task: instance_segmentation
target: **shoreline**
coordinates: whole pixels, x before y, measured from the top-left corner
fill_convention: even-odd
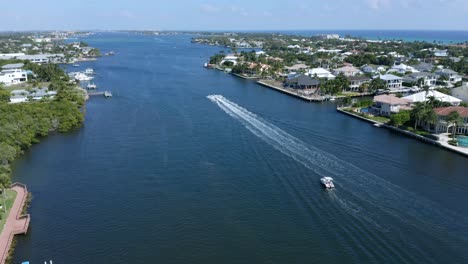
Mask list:
[[[458,147],[452,146],[448,144],[443,144],[446,142],[441,141],[437,141],[417,134],[409,131],[405,130],[380,122],[360,116],[346,111],[339,107],[338,106],[337,111],[344,114],[373,124],[377,127],[385,128],[399,133],[418,140],[428,144],[434,145],[446,150],[456,153],[463,156],[468,157],[468,149],[465,151],[458,149]]]

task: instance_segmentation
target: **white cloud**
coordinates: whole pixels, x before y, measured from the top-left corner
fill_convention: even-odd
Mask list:
[[[231,6],[231,11],[239,15],[244,16],[248,16],[248,12],[244,9],[246,8],[241,7]]]

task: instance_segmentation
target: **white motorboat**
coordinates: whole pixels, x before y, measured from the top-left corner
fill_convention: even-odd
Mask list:
[[[94,74],[94,70],[92,68],[88,68],[85,70],[85,74],[89,75],[93,75]]]
[[[328,189],[332,189],[335,188],[333,181],[333,178],[329,177],[324,177],[320,179],[321,182],[324,187]]]
[[[80,67],[80,65],[78,64],[74,64],[71,66],[76,67]]]
[[[89,81],[93,79],[93,77],[92,77],[80,72],[81,73],[77,73],[74,75],[74,79],[78,81]]]
[[[87,86],[88,91],[90,89],[96,89],[97,88],[96,84],[93,83],[89,83]]]

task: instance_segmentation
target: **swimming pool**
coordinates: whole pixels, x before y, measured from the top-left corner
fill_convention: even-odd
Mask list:
[[[468,137],[466,136],[458,136],[457,138],[459,146],[468,147]]]

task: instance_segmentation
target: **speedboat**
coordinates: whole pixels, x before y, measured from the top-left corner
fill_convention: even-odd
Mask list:
[[[78,81],[89,81],[93,79],[94,78],[83,73],[79,72],[74,75],[74,79]]]
[[[335,188],[333,181],[333,178],[329,177],[324,177],[320,179],[321,182],[323,186],[327,189],[331,189]]]
[[[80,65],[78,64],[74,64],[71,66],[76,67],[80,67]]]

